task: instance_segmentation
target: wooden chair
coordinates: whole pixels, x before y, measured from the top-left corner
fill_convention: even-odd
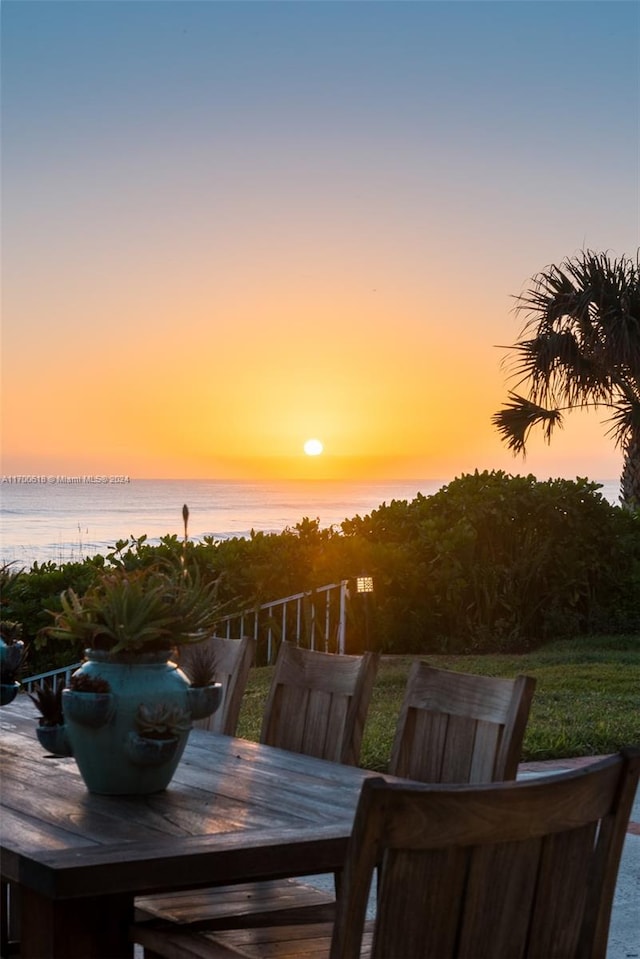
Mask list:
[[[427,662],[415,661],[410,670],[391,753],[389,772],[394,775],[423,782],[472,784],[515,780],[536,680],[523,674],[514,679],[481,676],[433,668]]]
[[[475,786],[394,784],[371,778],[363,786],[347,856],[335,924],[269,927],[218,932],[183,932],[146,926],[134,928],[132,937],[145,946],[146,955],[168,959],[265,959],[307,959],[361,959],[539,959],[605,959],[614,891],[626,829],[640,774],[640,749],[612,756],[576,771],[524,782]],[[379,877],[375,921],[365,922],[371,882],[377,869]]]
[[[213,682],[221,682],[223,699],[221,705],[212,715],[194,723],[194,727],[206,729],[213,732],[231,736],[236,734],[241,705],[249,674],[255,656],[256,640],[250,637],[235,639],[213,637],[193,647],[188,646],[181,648],[179,664],[188,676],[191,670],[211,664]]]
[[[331,654],[303,649],[284,642],[280,648],[264,711],[260,741],[266,744],[336,762],[357,765],[360,754],[363,732],[378,665],[379,655],[368,652],[361,656]],[[308,884],[290,879],[152,896],[136,900],[136,915],[139,920],[154,918],[185,925],[213,928],[229,928],[242,923],[279,922],[323,920],[332,918],[335,910],[335,897]]]
[[[260,741],[266,744],[349,765],[358,765],[363,733],[379,660],[378,654],[367,652],[360,656],[331,654],[299,648],[283,642],[280,649],[264,712]]]

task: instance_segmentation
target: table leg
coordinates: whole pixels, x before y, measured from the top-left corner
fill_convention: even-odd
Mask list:
[[[7,957],[19,954],[19,945],[17,938],[19,927],[19,888],[14,884],[10,884],[3,880],[1,884],[0,923],[0,956]]]
[[[133,921],[133,897],[129,895],[106,895],[98,897],[66,900],[51,900],[23,886],[21,900],[21,959],[133,959],[133,945],[128,938],[129,927]]]

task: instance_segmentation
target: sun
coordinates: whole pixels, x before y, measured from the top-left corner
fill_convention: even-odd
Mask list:
[[[324,448],[322,442],[315,438],[310,438],[304,444],[304,451],[307,456],[317,456],[322,454]]]

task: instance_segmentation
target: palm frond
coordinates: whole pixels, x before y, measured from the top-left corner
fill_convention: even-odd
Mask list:
[[[531,428],[538,424],[543,424],[545,437],[549,443],[554,428],[562,425],[562,415],[558,409],[547,409],[518,394],[509,392],[509,401],[506,406],[492,417],[492,421],[507,444],[515,453],[524,453],[528,434]]]
[[[614,406],[614,412],[606,421],[610,424],[607,434],[613,438],[616,445],[625,448],[630,441],[630,437],[640,435],[640,402],[634,406],[624,403],[619,403]]]
[[[560,412],[591,406],[613,408],[612,431],[617,443],[624,444],[637,414],[640,402],[640,258],[635,263],[629,258],[612,259],[608,254],[585,251],[579,256],[548,267],[534,277],[528,290],[516,298],[516,313],[525,312],[526,320],[518,342],[510,348],[507,365],[516,390],[528,389],[528,396],[510,391],[510,403],[492,419],[503,438],[515,452],[524,452],[526,437],[533,424],[542,424],[548,441],[555,425],[560,424]]]
[[[573,334],[567,329],[520,342],[512,348],[511,372],[517,388],[529,381],[532,401],[539,404],[572,408],[599,403],[610,404],[614,393],[614,385],[608,368],[592,356],[585,354]]]

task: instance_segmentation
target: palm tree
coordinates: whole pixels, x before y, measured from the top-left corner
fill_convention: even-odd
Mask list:
[[[525,312],[527,320],[518,341],[510,350],[516,389],[528,382],[528,397],[511,390],[504,408],[493,416],[492,421],[514,454],[524,453],[528,434],[533,425],[541,425],[548,442],[555,427],[561,425],[563,414],[576,408],[603,407],[611,411],[605,422],[609,423],[609,433],[623,452],[623,469],[621,479],[621,502],[629,507],[640,508],[640,258],[634,262],[627,256],[612,260],[607,254],[584,251],[575,257],[549,267],[534,277],[528,290],[517,299],[516,312]]]

